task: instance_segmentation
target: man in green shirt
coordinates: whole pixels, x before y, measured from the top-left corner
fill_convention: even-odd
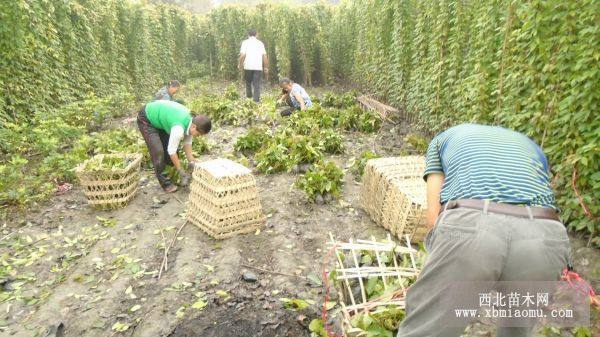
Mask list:
[[[181,185],[185,186],[189,184],[190,177],[183,168],[177,154],[179,143],[183,140],[183,149],[188,161],[192,166],[195,161],[192,152],[192,138],[208,134],[211,129],[211,121],[207,116],[201,115],[194,116],[185,106],[173,101],[158,100],[146,104],[139,112],[137,122],[139,128],[148,147],[153,164],[156,176],[162,188],[169,193],[174,192],[178,189],[163,173],[167,165],[174,165],[181,177]]]

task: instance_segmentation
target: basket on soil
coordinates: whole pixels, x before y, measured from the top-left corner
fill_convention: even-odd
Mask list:
[[[365,332],[357,327],[357,322],[367,315],[399,324],[400,318],[393,317],[405,310],[405,296],[407,287],[415,281],[420,271],[417,266],[417,261],[415,255],[417,251],[411,247],[408,236],[405,237],[406,246],[394,242],[388,233],[387,240],[377,241],[372,236],[370,240],[355,240],[351,239],[347,242],[336,241],[330,232],[330,240],[327,244],[330,249],[335,249],[336,261],[336,267],[334,275],[334,286],[338,293],[340,305],[342,309],[342,327],[345,337],[352,337],[357,336]]]
[[[75,172],[83,188],[89,204],[96,208],[103,209],[113,209],[125,206],[135,195],[138,189],[140,166],[142,158],[142,154],[99,154],[87,160],[76,168]]]
[[[426,204],[426,184],[422,177],[425,167],[425,158],[421,156],[408,156],[404,157],[394,157],[371,159],[366,164],[360,193],[362,206],[375,222],[387,229],[401,239],[408,233],[412,241],[422,241],[427,233],[425,218]]]
[[[262,210],[255,179],[250,170],[242,165],[227,159],[218,159],[200,163],[193,173],[193,180],[190,186],[190,192],[187,213],[188,220],[195,224],[208,234],[217,239],[227,238],[239,234],[254,232],[264,224],[265,220]]]

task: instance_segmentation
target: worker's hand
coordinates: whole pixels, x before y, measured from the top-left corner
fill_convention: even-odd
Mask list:
[[[189,177],[191,176],[182,169],[180,171],[179,169],[180,179],[180,185],[186,187],[184,186],[189,186],[191,177]]]
[[[192,171],[192,173],[194,169],[200,164],[199,162],[194,160],[194,161],[189,162],[188,165],[188,170]]]
[[[269,76],[269,70],[268,68],[264,68],[263,71],[265,75],[265,78],[268,82]]]

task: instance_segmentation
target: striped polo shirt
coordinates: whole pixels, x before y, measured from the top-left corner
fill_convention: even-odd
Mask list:
[[[426,157],[425,180],[429,174],[438,172],[444,173],[445,178],[440,197],[442,204],[450,200],[467,199],[477,199],[505,203],[548,207],[556,209],[554,194],[550,186],[550,177],[547,159],[539,146],[523,134],[501,127],[472,124],[462,124],[451,128],[439,134],[430,142]]]

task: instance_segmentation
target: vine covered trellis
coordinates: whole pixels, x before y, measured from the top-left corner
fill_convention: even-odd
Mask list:
[[[346,1],[337,6],[321,4],[295,7],[284,5],[262,4],[255,7],[220,6],[205,16],[197,16],[171,6],[150,6],[122,0],[95,1],[81,0],[36,1],[17,0],[0,2],[0,117],[0,123],[26,121],[35,114],[86,96],[90,92],[103,96],[119,90],[132,92],[143,98],[166,79],[210,75],[230,79],[239,79],[236,60],[240,45],[249,27],[257,29],[270,57],[271,81],[283,75],[309,85],[331,84],[337,81],[351,82],[402,110],[420,128],[432,133],[461,122],[478,122],[502,125],[525,133],[542,145],[550,160],[563,218],[574,228],[598,235],[600,207],[600,120],[598,116],[600,95],[600,0],[569,1],[457,0],[366,0]]]

